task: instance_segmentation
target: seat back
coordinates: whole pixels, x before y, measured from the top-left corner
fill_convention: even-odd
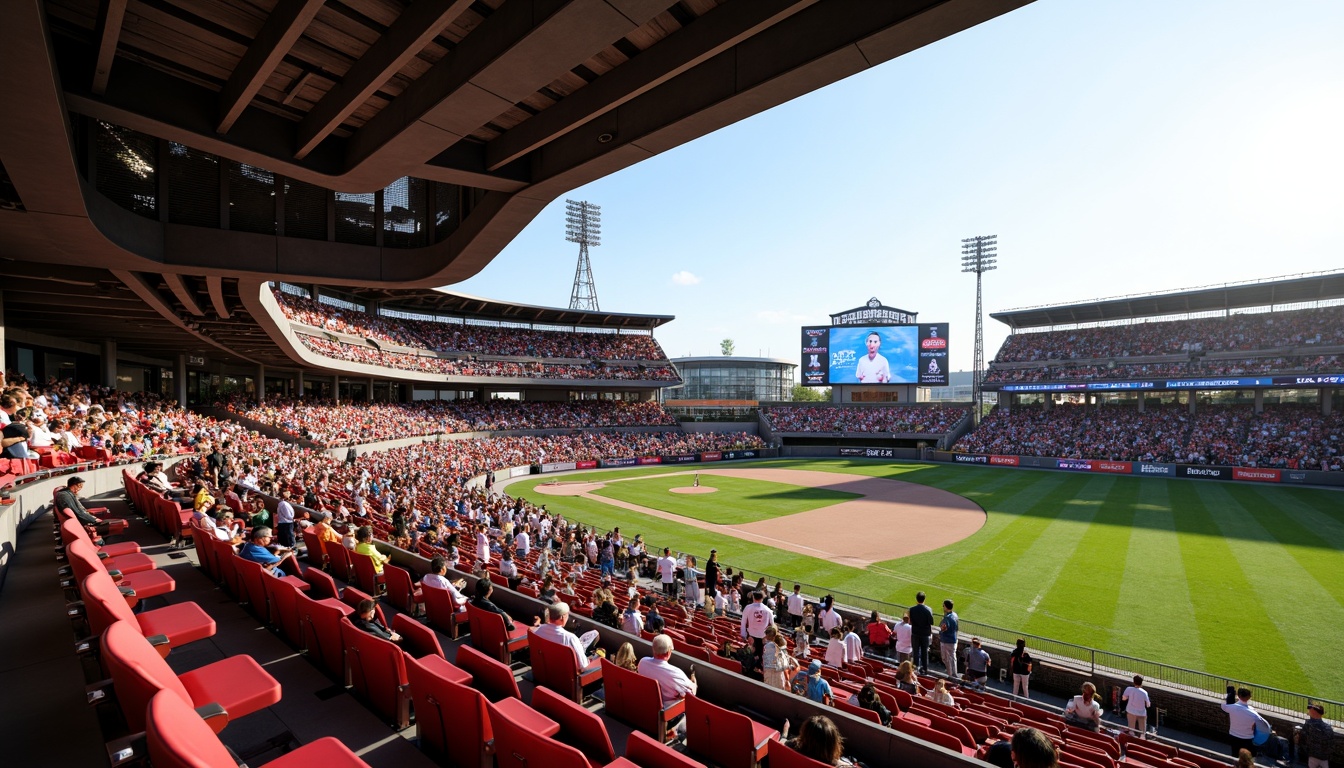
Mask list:
[[[894,717],[891,725],[893,729],[956,752],[962,752],[962,744],[957,737],[929,727],[902,717]]]
[[[467,610],[471,636],[471,645],[481,652],[506,664],[510,663],[510,655],[506,644],[507,632],[503,617],[498,614],[478,608],[468,602]]]
[[[412,658],[406,660],[406,670],[416,718],[417,732],[422,749],[439,758],[446,759],[452,768],[481,768],[486,756],[486,743],[494,739],[485,696],[479,691],[444,679],[429,667]]]
[[[662,713],[662,698],[658,681],[618,666],[606,659],[601,659],[606,713],[636,729],[661,741],[664,737],[665,723]]]
[[[484,654],[469,645],[459,645],[454,663],[458,667],[472,675],[474,685],[492,701],[498,701],[504,698],[515,698],[521,700],[522,696],[511,668],[507,665]]]
[[[80,583],[88,576],[97,571],[105,571],[92,544],[84,539],[77,539],[67,544],[66,555],[72,569],[76,584]]]
[[[328,557],[325,553],[323,543],[316,532],[309,529],[302,529],[302,536],[306,549],[306,561],[315,568],[323,569],[327,568]]]
[[[731,659],[715,654],[708,656],[708,661],[713,665],[740,674],[742,673],[742,667],[741,662],[735,659]]]
[[[300,590],[286,580],[277,578],[267,578],[263,580],[270,610],[272,625],[278,627],[286,641],[293,647],[300,650],[304,649],[303,629],[299,609],[298,597]]]
[[[303,571],[302,578],[310,584],[314,599],[323,599],[328,598],[339,599],[340,594],[335,581],[327,572],[314,568],[310,568]]]
[[[570,699],[545,688],[539,687],[534,689],[531,707],[560,724],[560,734],[566,742],[578,748],[598,764],[604,765],[615,760],[615,753],[607,730],[600,717]]]
[[[129,728],[133,731],[144,731],[146,707],[158,691],[169,691],[178,696],[191,708],[192,704],[191,696],[167,663],[144,637],[134,622],[117,621],[107,628],[102,635],[102,658],[114,683],[116,696]]]
[[[350,582],[363,591],[373,594],[377,594],[378,576],[371,556],[356,552],[350,552],[349,556],[353,565]]]
[[[977,748],[978,744],[971,732],[965,725],[953,718],[941,715],[931,715],[927,715],[933,728],[956,737],[963,747]]]
[[[340,627],[348,675],[355,692],[371,705],[374,710],[397,728],[404,728],[409,722],[409,711],[405,691],[407,683],[404,652],[396,644],[358,629],[346,618],[342,617]]]
[[[156,768],[236,768],[236,762],[211,728],[195,711],[191,704],[169,691],[161,691],[152,697],[142,718],[145,724],[146,745],[150,760]]]
[[[412,614],[416,613],[416,602],[414,598],[415,588],[413,578],[408,570],[387,562],[383,569],[385,595],[388,601],[397,609]]]
[[[806,756],[785,744],[771,745],[770,756],[770,768],[830,768],[829,764]]]
[[[334,546],[326,551],[330,573],[334,577],[348,584],[352,581],[354,566],[351,558],[352,552],[343,545],[338,547]]]
[[[626,742],[626,758],[642,768],[706,768],[703,764],[696,761],[685,755],[670,748],[638,731],[633,731]]]
[[[590,763],[578,749],[533,732],[504,715],[492,705],[488,705],[491,723],[495,739],[495,751],[497,768],[535,768],[542,765],[552,768],[591,768]]]
[[[834,698],[834,704],[837,709],[865,720],[881,725],[881,719],[877,712],[863,707],[851,704],[840,698]]]
[[[111,624],[124,620],[129,622],[131,626],[139,626],[134,614],[107,571],[100,569],[86,577],[80,584],[81,595],[84,601],[90,628],[93,634],[102,634]]]
[[[530,657],[535,685],[555,691],[577,702],[581,702],[582,693],[578,677],[579,671],[574,652],[570,647],[541,637],[537,637],[535,632],[528,629]]]
[[[343,641],[341,635],[341,624],[344,614],[340,609],[312,599],[300,591],[297,596],[298,607],[305,648],[309,651],[308,656],[333,679],[346,682]]]
[[[439,631],[444,632],[452,639],[456,639],[460,622],[459,615],[453,601],[451,593],[445,589],[422,584],[421,586],[427,617],[430,625]],[[393,590],[389,584],[389,594]]]
[[[235,556],[234,568],[238,576],[238,581],[240,588],[240,600],[246,603],[249,611],[264,623],[268,623],[269,613],[265,587],[263,579],[276,578],[264,572],[264,567],[259,563]]]
[[[406,614],[399,613],[394,616],[391,626],[391,630],[403,636],[402,647],[407,654],[414,658],[421,658],[430,655],[446,658],[436,633],[430,628],[420,623]]]
[[[212,527],[207,524],[199,524],[193,523],[195,530],[193,535],[201,570],[212,580],[217,581],[219,577],[219,571],[217,562],[218,554],[217,544],[218,540]]]
[[[347,586],[343,592],[341,598],[341,602],[357,610],[360,603],[366,599],[373,599],[370,595],[353,586]],[[380,604],[375,599],[375,616],[377,620],[385,626],[389,626],[384,613]]]
[[[694,754],[705,757],[707,761],[723,768],[752,768],[755,762],[755,747],[750,719],[745,716],[710,703],[693,695],[687,695],[686,700],[686,746]]]
[[[218,561],[220,576],[220,583],[227,593],[239,599],[245,599],[246,591],[240,583],[240,576],[236,564],[242,560],[230,547],[226,550],[221,549]]]

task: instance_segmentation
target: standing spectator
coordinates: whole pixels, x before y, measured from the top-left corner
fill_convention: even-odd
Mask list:
[[[889,648],[892,636],[891,628],[882,620],[876,611],[872,611],[867,627],[867,631],[870,647],[876,652],[886,656]]]
[[[803,617],[805,601],[801,593],[801,585],[795,583],[792,594],[787,597],[787,613],[789,620],[789,627],[796,628],[801,626]]]
[[[1102,707],[1095,697],[1096,690],[1094,685],[1090,682],[1086,682],[1082,685],[1081,694],[1073,697],[1067,704],[1063,714],[1065,722],[1094,732],[1099,730],[1102,716]]]
[[[1151,700],[1148,694],[1143,688],[1143,676],[1135,675],[1133,679],[1133,685],[1125,689],[1122,695],[1122,700],[1126,705],[1125,709],[1129,728],[1132,735],[1137,738],[1145,738],[1147,729],[1146,725],[1147,711],[1151,706]]]
[[[850,662],[855,662],[863,657],[863,651],[862,640],[856,632],[853,621],[846,621],[842,627],[843,635],[843,640],[846,646],[846,653],[847,657]]]
[[[791,683],[791,690],[796,694],[802,695],[815,702],[828,706],[832,704],[832,693],[829,684],[821,674],[822,664],[819,660],[813,660],[807,669],[798,672],[794,677]]]
[[[721,584],[720,566],[716,549],[711,549],[705,568],[704,575],[705,594],[711,596],[716,594],[716,588]]]
[[[959,625],[959,619],[954,610],[954,602],[950,599],[945,599],[943,603],[944,615],[939,627],[940,653],[949,679],[957,678],[957,649]]]
[[[1253,740],[1257,729],[1270,730],[1268,722],[1251,707],[1249,703],[1253,693],[1246,687],[1237,688],[1229,684],[1227,688],[1226,701],[1220,707],[1229,714],[1229,733],[1231,740],[1231,754],[1236,757],[1243,748],[1255,755],[1256,748]]]
[[[294,535],[295,517],[295,510],[290,500],[291,492],[287,487],[281,491],[281,497],[276,510],[276,538],[283,547],[293,548],[295,541]]]
[[[1026,640],[1020,637],[1016,642],[1016,646],[1010,657],[1010,669],[1013,676],[1013,694],[1029,699],[1029,681],[1034,660],[1026,650]]]
[[[932,632],[933,618],[931,609],[925,604],[926,596],[922,590],[916,593],[916,605],[911,607],[909,612],[910,618],[913,655],[912,661],[920,674],[928,675],[928,657]]]
[[[644,618],[638,607],[638,599],[631,598],[626,609],[622,615],[621,624],[621,629],[630,634],[638,636],[644,630]]]
[[[966,653],[967,664],[965,678],[971,686],[984,690],[991,661],[989,654],[982,648],[980,639],[977,637],[972,639],[971,644]]]
[[[676,598],[676,561],[671,555],[671,549],[664,547],[663,556],[658,559],[657,566],[664,595],[671,599]]]
[[[764,605],[764,594],[756,589],[752,594],[752,603],[744,609],[740,624],[740,633],[743,640],[750,640],[754,649],[754,655],[759,656],[763,653],[766,629],[774,624],[774,617],[769,608]]]
[[[1298,735],[1299,747],[1307,756],[1308,768],[1329,768],[1328,759],[1332,749],[1334,733],[1332,728],[1323,718],[1324,711],[1322,703],[1313,702],[1308,705],[1308,718],[1301,727]]]
[[[817,617],[820,625],[821,633],[829,636],[831,630],[841,627],[844,621],[839,611],[834,608],[834,597],[828,594],[822,601],[822,608]]]
[[[699,573],[696,567],[696,560],[694,556],[687,554],[685,560],[685,565],[683,570],[684,592],[684,598],[690,610],[694,611],[698,608],[702,600],[699,583]]]
[[[829,638],[825,654],[825,661],[827,665],[837,668],[841,668],[850,661],[848,654],[848,648],[844,641],[840,628],[836,627],[830,630]]]
[[[913,650],[911,621],[909,611],[902,614],[901,621],[894,626],[895,648],[898,662],[910,660]]]
[[[765,629],[765,640],[762,656],[762,669],[764,682],[768,685],[784,690],[788,690],[788,681],[797,667],[797,663],[781,646],[779,642],[779,630],[774,624]]]

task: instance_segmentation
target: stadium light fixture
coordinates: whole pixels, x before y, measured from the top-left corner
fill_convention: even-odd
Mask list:
[[[997,235],[988,235],[962,239],[961,263],[963,273],[976,273],[976,296],[973,383],[974,423],[979,423],[983,409],[983,381],[985,372],[983,333],[982,286],[982,273],[997,269]]]
[[[579,244],[580,250],[569,305],[569,309],[600,311],[594,282],[588,248],[601,246],[601,207],[586,201],[566,199],[566,216],[565,239],[570,242]]]

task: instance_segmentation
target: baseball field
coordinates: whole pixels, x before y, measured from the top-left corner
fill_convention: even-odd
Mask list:
[[[1344,621],[1344,493],[1319,489],[956,466],[847,461],[780,460],[735,464],[640,468],[528,478],[507,488],[584,524],[642,534],[650,544],[704,557],[716,547],[724,564],[905,606],[921,588],[935,605],[950,596],[962,618],[1240,680],[1339,700],[1344,698],[1344,672],[1337,638]]]

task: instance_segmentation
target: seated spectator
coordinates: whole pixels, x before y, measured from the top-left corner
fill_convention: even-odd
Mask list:
[[[883,725],[889,727],[892,719],[892,713],[881,701],[875,686],[871,683],[867,683],[852,697],[849,703],[877,713]]]
[[[357,628],[382,639],[396,643],[402,641],[402,636],[383,625],[377,618],[377,603],[372,599],[367,598],[360,601],[357,607],[352,622]]]
[[[1103,712],[1100,702],[1095,698],[1096,688],[1091,682],[1085,682],[1082,686],[1081,694],[1070,699],[1063,712],[1065,722],[1092,731],[1099,731]]]
[[[623,642],[611,660],[615,665],[624,669],[637,672],[639,659],[636,655],[632,644],[628,642]]]
[[[1019,768],[1055,768],[1058,764],[1058,753],[1050,739],[1042,732],[1034,728],[1027,727],[1017,729],[1011,740],[1011,755],[1013,763]]]
[[[952,707],[957,707],[955,699],[948,690],[945,680],[939,679],[935,683],[933,688],[927,690],[925,697],[937,703]],[[901,686],[904,691],[906,686]]]
[[[688,675],[669,662],[673,648],[672,638],[659,633],[652,641],[651,656],[640,659],[637,665],[637,673],[655,680],[659,683],[663,706],[665,708],[684,698],[688,694],[695,694],[698,689],[693,666]]]
[[[788,746],[804,756],[830,766],[841,768],[859,768],[857,762],[843,756],[843,738],[837,726],[828,718],[822,715],[814,715],[805,720],[798,730],[797,737],[788,739],[789,724],[786,720],[781,736]]]
[[[356,545],[354,551],[359,554],[368,555],[372,561],[375,573],[382,574],[384,564],[391,559],[379,551],[373,543],[373,532],[371,526],[360,526],[355,533]]]
[[[280,577],[287,575],[286,570],[291,567],[297,570],[294,566],[293,553],[277,547],[275,553],[271,550],[273,535],[271,528],[262,526],[252,530],[251,540],[242,546],[238,554],[243,559],[259,563],[264,566],[267,572],[275,576]]]
[[[546,622],[534,631],[537,637],[569,647],[575,654],[578,669],[584,671],[597,664],[597,657],[590,655],[590,650],[600,637],[596,631],[589,631],[581,638],[565,628],[570,616],[569,605],[563,602],[558,602],[546,607]]]

